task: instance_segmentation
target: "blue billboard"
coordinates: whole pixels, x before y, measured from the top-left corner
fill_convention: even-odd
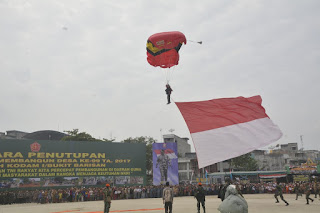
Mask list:
[[[162,184],[163,186],[167,181],[171,185],[175,185],[179,184],[178,167],[178,161],[177,144],[175,143],[154,143],[152,148],[153,152],[153,185],[158,185]]]

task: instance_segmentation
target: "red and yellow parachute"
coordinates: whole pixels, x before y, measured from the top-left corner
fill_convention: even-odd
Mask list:
[[[183,33],[176,31],[172,31],[174,32],[167,32],[157,33],[150,36],[147,41],[147,60],[150,65],[157,67],[165,68],[169,68],[173,66],[178,65],[179,59],[179,51],[182,45],[187,43],[185,35]]]

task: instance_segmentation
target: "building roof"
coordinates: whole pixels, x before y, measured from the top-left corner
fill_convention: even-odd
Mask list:
[[[60,140],[65,136],[67,136],[67,134],[61,132],[50,130],[41,130],[43,131],[38,131],[26,134],[22,139],[42,140]]]

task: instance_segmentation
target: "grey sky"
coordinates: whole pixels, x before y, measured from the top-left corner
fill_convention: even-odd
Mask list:
[[[107,138],[114,137],[118,141],[131,137],[150,136],[160,141],[160,128],[165,135],[171,128],[176,129],[173,133],[183,137],[190,137],[187,127],[175,104],[166,105],[165,85],[166,75],[163,69],[151,67],[147,62],[145,46],[149,36],[157,32],[180,31],[184,33],[188,40],[203,41],[202,45],[190,42],[180,50],[180,64],[171,70],[170,82],[174,91],[172,97],[174,101],[195,101],[229,97],[261,95],[267,113],[283,132],[285,136],[276,143],[300,142],[300,135],[304,135],[304,148],[309,149],[320,149],[320,127],[320,68],[320,0],[286,0],[193,1],[107,0],[63,0],[55,1],[33,0],[0,0],[0,131],[15,130],[30,132],[47,129],[63,131],[76,128],[89,133],[98,138]]]

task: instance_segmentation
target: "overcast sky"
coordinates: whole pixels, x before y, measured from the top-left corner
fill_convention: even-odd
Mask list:
[[[175,104],[166,105],[165,84],[168,77],[173,90],[172,99],[181,102],[206,100],[220,98],[261,95],[267,114],[280,127],[284,135],[276,144],[298,142],[303,134],[304,149],[320,149],[320,11],[320,0],[245,0],[233,1],[219,0],[194,1],[109,0],[0,0],[0,132],[15,130],[30,132],[47,129],[60,131],[78,129],[86,132],[97,138],[115,138],[117,142],[129,137],[148,136],[161,140],[161,134],[168,134],[170,129],[175,129],[173,133],[181,137],[191,137],[188,129],[178,109]],[[156,32],[179,31],[185,34],[187,40],[203,41],[202,45],[190,42],[181,48],[179,65],[169,70],[169,74],[163,69],[150,66],[146,59],[146,42],[149,36]]]

